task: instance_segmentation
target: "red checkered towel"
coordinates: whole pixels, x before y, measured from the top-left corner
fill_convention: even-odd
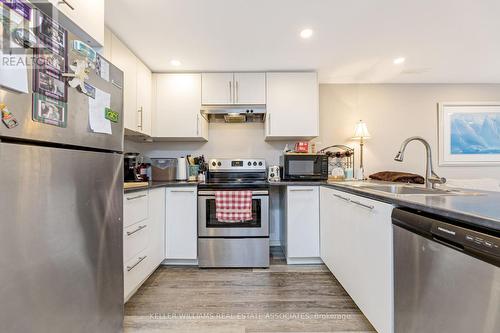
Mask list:
[[[216,191],[215,195],[216,201],[216,217],[219,222],[231,222],[248,221],[253,219],[252,212],[252,191]]]

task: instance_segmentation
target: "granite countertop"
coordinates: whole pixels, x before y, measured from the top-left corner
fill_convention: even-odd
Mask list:
[[[150,189],[155,188],[163,187],[196,186],[198,185],[198,182],[180,181],[175,180],[171,181],[153,181],[148,183],[148,185],[141,187],[139,187],[124,189],[124,193],[128,193]]]
[[[461,190],[459,191],[472,193],[469,195],[402,195],[386,193],[369,189],[363,187],[363,185],[376,184],[381,184],[381,182],[367,181],[352,181],[350,182],[331,182],[324,186],[349,193],[392,204],[403,207],[414,209],[459,221],[465,224],[497,232],[500,232],[500,192],[491,192],[472,190]],[[393,184],[395,183],[382,182],[382,184]]]

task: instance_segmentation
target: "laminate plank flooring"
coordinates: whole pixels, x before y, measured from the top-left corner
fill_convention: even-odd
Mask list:
[[[376,332],[335,278],[324,265],[301,265],[287,266],[280,248],[272,247],[271,252],[271,265],[269,269],[199,269],[195,267],[171,267],[161,266],[144,284],[125,306],[125,332],[163,332],[184,333],[201,332],[205,333],[296,332]]]

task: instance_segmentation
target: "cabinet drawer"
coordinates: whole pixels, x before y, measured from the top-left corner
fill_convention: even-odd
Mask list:
[[[149,273],[148,267],[150,266],[149,262],[150,258],[147,249],[134,256],[129,260],[124,263],[124,297],[126,301],[129,298],[130,294],[138,288],[142,281],[146,279],[150,272]]]
[[[149,239],[149,225],[146,221],[142,221],[124,229],[123,238],[124,262],[126,262],[136,255],[142,251],[147,247]]]
[[[124,195],[124,228],[125,228],[148,218],[148,204],[149,200],[148,191],[142,191],[138,192],[129,193]]]

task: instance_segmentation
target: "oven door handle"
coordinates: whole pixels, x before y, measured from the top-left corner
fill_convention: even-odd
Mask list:
[[[198,195],[201,196],[211,196],[215,197],[215,195],[216,191],[198,191]],[[269,191],[265,190],[261,190],[263,191],[252,191],[252,196],[267,195],[269,195]]]

